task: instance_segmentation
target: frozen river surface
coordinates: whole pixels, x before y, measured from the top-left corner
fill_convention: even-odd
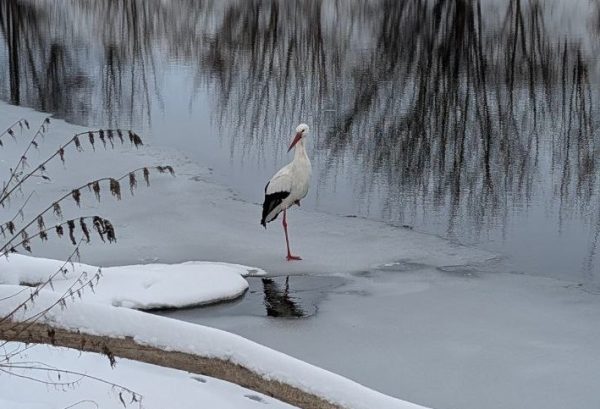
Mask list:
[[[94,176],[118,176],[142,165],[173,164],[178,176],[151,177],[152,186],[118,202],[106,195],[99,205],[91,193],[83,194],[81,206],[63,206],[64,217],[99,212],[112,220],[117,230],[118,245],[87,245],[81,254],[84,262],[101,265],[208,260],[241,263],[265,269],[271,277],[249,278],[250,290],[238,301],[205,308],[162,312],[171,317],[225,329],[343,375],[382,392],[433,408],[596,408],[600,403],[597,387],[600,371],[600,297],[584,285],[559,279],[522,274],[512,269],[508,261],[494,254],[429,235],[365,219],[343,217],[296,209],[290,213],[295,248],[306,260],[289,264],[284,258],[284,245],[280,225],[272,224],[266,232],[258,223],[261,206],[239,199],[233,191],[213,181],[209,170],[177,151],[146,147],[139,150],[119,148],[114,152],[84,150],[80,160],[68,160],[66,169],[59,163],[47,167],[54,180],[34,183],[36,198],[26,208],[31,212]],[[39,153],[30,160],[81,129],[55,119]],[[70,251],[64,242],[53,240],[43,245],[33,242],[35,255],[61,258]],[[2,105],[3,119],[7,124],[25,115],[33,124],[45,116],[26,109]],[[18,146],[6,146],[8,154]]]
[[[100,204],[84,193],[81,207],[64,206],[65,216],[100,213],[116,224],[117,246],[86,245],[81,260],[97,266],[206,260],[238,263],[264,268],[271,277],[249,279],[250,289],[241,300],[208,308],[163,312],[167,316],[226,329],[349,377],[385,393],[436,408],[585,408],[600,408],[600,314],[598,245],[600,241],[598,118],[597,2],[454,2],[281,2],[97,1],[25,0],[2,3],[0,22],[11,29],[0,36],[0,62],[8,68],[0,79],[0,98],[15,105],[1,105],[0,127],[25,116],[33,126],[45,116],[17,105],[31,106],[90,127],[134,127],[150,145],[138,151],[127,148],[66,153],[66,169],[59,163],[47,167],[52,181],[35,180],[30,187],[36,192],[26,210],[29,215],[76,186],[100,176],[118,177],[139,166],[171,164],[178,178],[151,175],[152,186],[116,203],[104,190]],[[309,147],[315,170],[313,186],[302,207],[289,213],[293,249],[305,259],[299,263],[286,263],[280,224],[259,227],[261,190],[269,176],[288,159],[284,151],[292,128],[304,120],[314,129]],[[76,131],[86,130],[55,120],[39,152],[31,152],[28,162],[35,163]],[[54,240],[42,246],[33,242],[36,256],[64,257],[70,249]],[[21,152],[19,145],[5,143],[0,169],[6,171]],[[14,217],[15,207],[2,209],[3,220]]]

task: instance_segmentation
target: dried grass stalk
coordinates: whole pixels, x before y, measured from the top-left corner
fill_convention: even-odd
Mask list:
[[[173,177],[175,174],[173,167],[169,165],[165,165],[167,166],[157,166],[156,168],[159,172],[160,173],[164,173],[169,172]]]
[[[30,242],[28,234],[24,229],[21,234],[22,240],[22,247],[29,252],[33,251],[31,249]]]
[[[98,181],[94,181],[93,183],[92,181],[92,189],[98,202],[100,202],[100,185]]]
[[[86,242],[90,242],[90,237],[89,230],[85,222],[85,218],[81,217],[83,218],[80,218],[80,226],[85,238]]]
[[[79,150],[79,152],[83,151],[83,149],[80,141],[78,136],[77,135],[73,137],[73,141],[78,152]]]
[[[104,148],[106,149],[106,142],[104,134],[104,130],[101,129],[98,131],[99,135],[99,139],[100,139],[102,143]]]
[[[81,193],[79,189],[73,189],[71,193],[72,196],[78,207],[79,206],[80,206],[81,197]]]
[[[114,228],[112,224],[109,220],[105,219],[104,220],[104,224],[107,237],[109,243],[114,242],[116,242],[116,237]]]
[[[137,186],[137,182],[135,172],[131,172],[130,174],[129,172],[129,183],[130,191],[132,196],[134,195],[134,191]]]
[[[147,187],[151,186],[150,185],[149,176],[149,169],[145,167],[144,169],[143,167],[143,177],[146,183]]]
[[[75,221],[73,220],[68,220],[67,223],[69,230],[69,237],[73,245],[76,245],[77,243],[74,235],[75,229]]]
[[[104,234],[105,234],[103,219],[98,216],[94,216],[93,220],[93,224],[95,229],[98,233],[102,241],[105,242]]]
[[[117,200],[121,200],[121,189],[119,181],[115,179],[111,178],[110,181],[110,188],[111,194],[117,198]]]
[[[53,211],[56,216],[61,219],[63,218],[62,210],[59,203],[58,202],[54,202],[53,205]]]
[[[91,145],[94,151],[95,151],[94,138],[94,134],[90,131],[89,133],[88,131],[88,136],[89,142]]]
[[[38,216],[37,221],[38,228],[40,232],[46,229],[44,228],[46,227],[44,221],[43,216],[39,215],[41,216]]]
[[[131,144],[132,144],[137,148],[143,145],[142,141],[138,134],[137,134],[130,130],[129,133],[129,137]]]
[[[114,135],[113,130],[109,129],[108,131],[107,129],[107,138],[109,141],[112,147],[114,148]]]

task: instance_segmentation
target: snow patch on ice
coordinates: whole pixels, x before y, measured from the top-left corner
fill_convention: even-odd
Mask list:
[[[256,268],[226,263],[192,261],[174,265],[158,264],[135,265],[103,268],[100,282],[94,289],[88,288],[81,294],[85,302],[96,302],[137,309],[178,308],[195,306],[237,298],[245,292],[249,283],[242,277],[250,275],[266,275],[264,271]],[[81,273],[85,271],[90,278],[98,271],[98,267],[80,263],[66,264],[62,261],[49,259],[37,258],[16,254],[9,257],[0,259],[0,283],[13,284],[23,283],[36,284],[43,282],[53,273],[64,267],[68,270],[66,275],[59,274],[53,285],[55,291],[62,293],[75,283]]]

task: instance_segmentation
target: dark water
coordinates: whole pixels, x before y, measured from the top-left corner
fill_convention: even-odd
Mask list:
[[[231,302],[220,303],[200,308],[180,309],[169,311],[155,311],[160,315],[169,316],[186,321],[202,323],[208,317],[271,317],[281,319],[295,319],[308,318],[317,314],[319,305],[331,292],[336,290],[344,284],[347,280],[337,277],[311,275],[307,276],[285,276],[258,278],[248,276],[249,288],[244,296]]]
[[[240,192],[244,199],[259,203],[265,180],[286,160],[284,148],[296,124],[303,121],[311,124],[314,184],[305,207],[335,213],[360,215],[437,234],[504,253],[523,271],[597,284],[600,271],[597,250],[600,233],[600,209],[598,201],[598,53],[600,37],[600,9],[597,2],[577,1],[374,0],[370,1],[174,1],[3,0],[0,5],[0,98],[12,103],[31,106],[84,125],[135,127],[155,144],[178,148],[213,168],[218,178]]]

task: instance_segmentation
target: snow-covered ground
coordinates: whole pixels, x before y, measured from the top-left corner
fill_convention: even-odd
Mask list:
[[[121,338],[130,337],[140,344],[156,347],[163,350],[183,352],[209,358],[215,358],[238,364],[268,379],[282,382],[348,408],[365,409],[377,408],[418,409],[419,406],[387,396],[347,379],[233,334],[216,329],[188,323],[158,316],[122,307],[115,307],[101,303],[69,302],[67,308],[47,308],[55,304],[61,293],[49,290],[40,290],[33,303],[13,315],[13,319],[21,322],[44,313],[37,322],[50,324],[55,327],[76,331],[86,334]],[[34,289],[13,285],[0,285],[0,316],[6,316],[17,306],[29,299]]]
[[[0,373],[0,409],[63,409],[71,406],[82,409],[114,408],[123,407],[119,397],[119,390],[104,382],[125,386],[143,397],[142,407],[146,409],[163,409],[167,408],[188,409],[206,408],[217,409],[254,409],[265,407],[276,409],[290,409],[294,407],[267,396],[221,380],[125,359],[120,359],[115,367],[111,369],[106,357],[98,354],[42,345],[38,345],[25,349],[24,344],[10,343],[4,346],[8,351],[25,350],[14,358],[14,366],[30,366],[43,369],[12,369],[13,374]],[[63,372],[59,381],[55,373],[48,373],[45,369],[51,368],[85,374],[100,378],[103,382]],[[137,403],[131,401],[131,395],[123,392],[122,397],[129,408],[135,409],[139,407]],[[17,375],[38,378],[41,382],[23,379]],[[75,386],[59,384],[75,382]]]
[[[75,186],[98,176],[118,176],[142,165],[170,164],[176,168],[177,177],[153,176],[151,189],[141,187],[131,199],[124,188],[123,201],[116,202],[104,191],[101,204],[84,191],[81,208],[65,206],[65,216],[98,213],[112,220],[117,231],[118,245],[93,244],[82,249],[82,262],[106,266],[147,263],[182,263],[193,259],[244,264],[263,269],[270,275],[304,274],[311,278],[336,276],[346,284],[324,291],[317,313],[308,319],[282,320],[229,311],[242,303],[172,313],[178,318],[225,329],[343,375],[379,391],[428,406],[451,409],[510,408],[527,409],[600,408],[600,396],[596,387],[600,382],[600,332],[600,297],[576,283],[526,275],[495,259],[497,265],[489,266],[495,256],[485,251],[464,247],[443,239],[358,218],[337,217],[296,208],[289,214],[292,249],[305,259],[299,263],[286,263],[284,257],[285,246],[280,226],[273,222],[265,232],[259,225],[260,205],[242,201],[230,190],[213,182],[211,172],[179,152],[148,147],[135,151],[127,147],[106,153],[97,146],[96,152],[68,153],[66,171],[59,162],[47,170],[54,177],[50,183],[36,180],[32,185],[37,193],[27,209],[28,215]],[[82,128],[55,121],[41,149],[52,147]],[[33,241],[34,254],[57,259],[70,252],[63,241],[52,239],[46,244]],[[2,105],[1,125],[24,115],[32,124],[45,116],[27,109]],[[301,298],[304,294],[294,292],[294,278],[290,279],[290,296]],[[10,142],[1,148],[16,155],[19,151]],[[0,170],[7,170],[14,162],[0,162]],[[15,209],[1,209],[4,220]],[[31,153],[31,164],[44,154]],[[143,313],[124,309],[126,314]]]
[[[82,299],[87,302],[99,302],[116,306],[140,309],[179,308],[195,306],[234,299],[243,294],[249,286],[243,276],[267,274],[259,269],[227,263],[191,261],[175,265],[157,264],[135,265],[105,268],[101,270],[101,283],[82,293]],[[52,282],[55,291],[62,293],[72,287],[84,271],[89,278],[98,271],[99,267],[80,263],[66,264],[62,261],[14,254],[7,258],[0,259],[0,283],[24,284],[36,284],[45,282],[49,275],[64,267],[69,271],[64,274],[58,274]]]

